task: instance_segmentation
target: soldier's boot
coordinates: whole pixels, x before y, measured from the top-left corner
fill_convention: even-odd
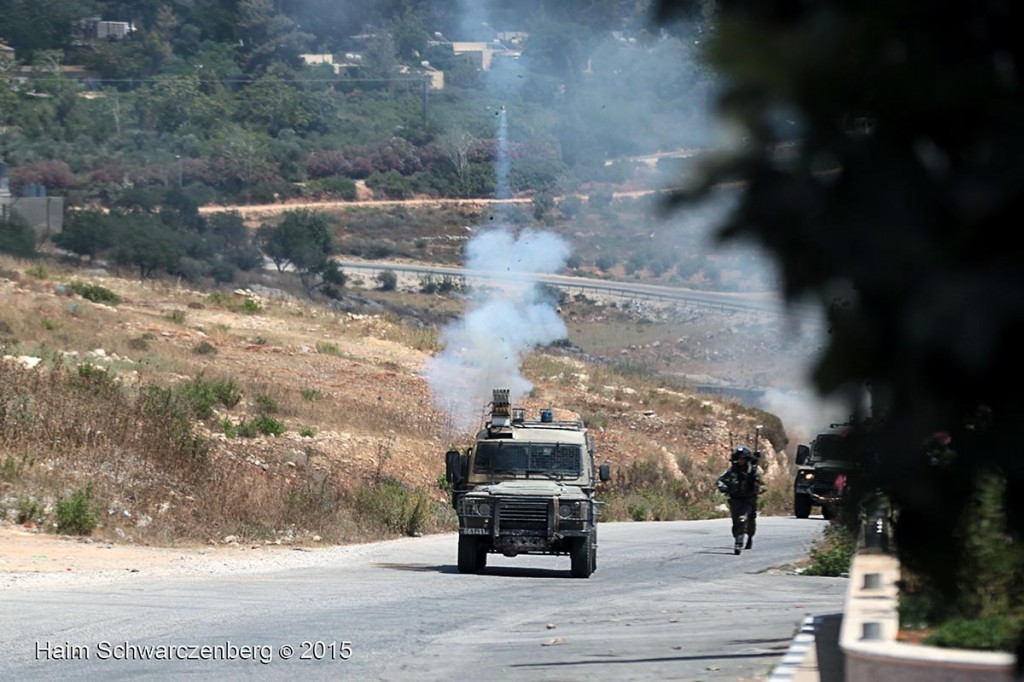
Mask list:
[[[734,555],[738,555],[740,554],[744,544],[743,541],[743,535],[735,537],[735,541],[734,550]]]
[[[753,542],[752,541],[752,537],[748,537],[744,548],[748,550],[752,549]]]

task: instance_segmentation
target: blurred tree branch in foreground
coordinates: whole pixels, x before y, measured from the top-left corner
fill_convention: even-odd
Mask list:
[[[1024,538],[1024,453],[1021,448],[1024,419],[1024,251],[1018,238],[1024,206],[1024,98],[1021,87],[1024,51],[1021,4],[999,0],[956,2],[825,0],[801,3],[790,0],[657,0],[658,22],[710,17],[705,53],[723,80],[717,115],[737,130],[736,143],[705,166],[701,179],[672,198],[678,211],[728,181],[743,181],[742,197],[719,237],[753,239],[780,263],[787,299],[817,299],[828,312],[831,332],[827,348],[814,369],[813,380],[822,394],[870,387],[876,419],[865,433],[865,485],[886,491],[900,511],[896,531],[901,559],[948,595],[956,594],[963,554],[952,538],[982,479],[990,471],[1004,478],[1008,543]],[[944,457],[932,457],[938,431]],[[1012,606],[1021,613],[1019,591]]]

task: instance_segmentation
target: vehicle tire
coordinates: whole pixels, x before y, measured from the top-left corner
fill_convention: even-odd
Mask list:
[[[486,557],[486,551],[481,548],[480,538],[473,536],[460,535],[458,546],[458,571],[461,573],[477,573],[482,567],[482,562],[480,556],[482,551]]]
[[[796,518],[805,519],[809,517],[811,512],[812,503],[809,495],[805,494],[794,494],[794,514]]]
[[[479,543],[477,559],[477,573],[486,567],[488,554],[486,545],[481,539]]]
[[[580,538],[575,538],[570,551],[571,567],[571,576],[574,578],[589,578],[594,570],[594,562],[596,551],[592,537],[590,535]]]
[[[835,512],[834,508],[830,505],[823,505],[821,508],[822,515],[825,520],[832,520],[835,516]]]

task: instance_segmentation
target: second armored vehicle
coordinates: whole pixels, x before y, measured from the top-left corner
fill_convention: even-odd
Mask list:
[[[846,482],[846,478],[855,460],[856,450],[851,427],[846,424],[832,424],[827,431],[818,434],[809,445],[798,445],[796,459],[797,469],[794,485],[794,515],[798,518],[808,518],[814,507],[820,507],[823,518],[830,519],[835,515]]]

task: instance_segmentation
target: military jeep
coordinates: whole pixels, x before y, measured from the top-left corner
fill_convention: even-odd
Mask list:
[[[797,470],[794,485],[794,515],[801,519],[809,517],[813,507],[819,507],[824,518],[831,519],[836,514],[846,480],[855,460],[856,451],[850,424],[831,424],[828,430],[817,435],[809,445],[798,445],[796,457]]]
[[[476,573],[485,568],[488,554],[494,553],[512,557],[522,554],[569,555],[571,564],[571,577],[588,579],[596,568],[598,505],[594,495],[597,480],[606,481],[610,479],[608,464],[603,464],[595,470],[593,440],[580,420],[553,420],[553,410],[542,410],[538,419],[528,419],[524,409],[510,406],[507,389],[495,389],[489,415],[475,439],[474,446],[463,452],[453,450],[446,453],[446,478],[452,489],[452,502],[459,519],[457,566],[460,573]]]

